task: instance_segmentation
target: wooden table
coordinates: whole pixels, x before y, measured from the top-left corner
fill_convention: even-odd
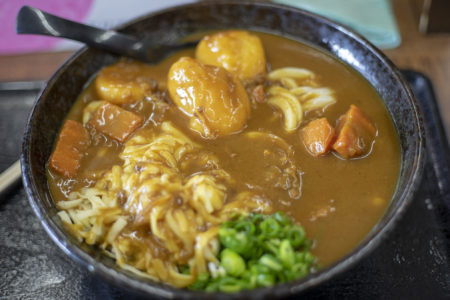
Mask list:
[[[439,101],[440,109],[445,125],[448,137],[450,137],[450,34],[421,35],[418,31],[418,24],[419,12],[415,1],[407,0],[392,0],[395,13],[402,38],[402,44],[397,48],[385,51],[389,58],[399,67],[405,69],[412,69],[426,74],[433,82],[437,97]],[[44,80],[50,77],[53,72],[73,53],[71,52],[60,52],[58,53],[41,53],[21,55],[0,56],[0,81],[23,80]]]
[[[394,9],[396,16],[402,39],[401,45],[397,48],[385,51],[388,57],[400,68],[413,70],[422,72],[430,78],[433,84],[440,107],[440,112],[443,119],[448,138],[450,141],[450,34],[436,34],[424,35],[418,32],[418,27],[419,11],[417,6],[412,4],[418,1],[404,0],[392,0]]]

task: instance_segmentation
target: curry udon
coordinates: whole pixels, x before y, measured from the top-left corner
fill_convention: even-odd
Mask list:
[[[310,270],[336,261],[354,248],[368,233],[384,213],[396,186],[400,159],[398,139],[393,123],[379,96],[364,78],[342,62],[305,44],[273,35],[235,30],[206,35],[195,50],[183,50],[153,66],[125,59],[101,70],[81,93],[62,128],[49,162],[48,177],[50,188],[63,222],[71,233],[83,242],[100,247],[122,267],[136,273],[180,287],[192,286],[204,273],[216,281],[216,290],[234,291],[231,284],[217,283],[221,277],[255,282],[240,288],[254,288],[306,275]],[[231,232],[244,223],[253,228],[241,237],[247,240],[252,233],[275,247],[252,255],[228,247],[225,232]],[[296,230],[297,235],[305,231],[308,241],[288,243],[290,236],[265,231],[266,224],[270,230],[277,226]],[[277,271],[277,261],[283,269],[298,259],[302,262],[295,271]],[[255,280],[248,274],[260,264]],[[297,250],[294,256],[283,255]]]

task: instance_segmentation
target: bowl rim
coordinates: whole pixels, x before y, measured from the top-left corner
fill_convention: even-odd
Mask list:
[[[386,238],[387,234],[401,218],[411,201],[420,181],[424,164],[425,148],[424,128],[419,106],[408,84],[394,64],[377,48],[355,31],[341,24],[305,10],[275,3],[252,1],[229,0],[213,2],[197,2],[174,6],[153,12],[133,19],[117,27],[119,31],[133,24],[152,17],[171,12],[187,10],[193,7],[216,5],[253,5],[270,8],[276,8],[311,17],[329,25],[336,30],[357,41],[365,47],[390,69],[406,94],[413,114],[418,135],[417,146],[415,150],[414,160],[411,173],[403,190],[398,195],[399,200],[388,215],[387,209],[385,213],[363,240],[351,251],[337,261],[303,278],[269,287],[243,291],[231,294],[218,292],[213,294],[209,293],[192,291],[173,287],[163,283],[129,276],[122,270],[118,271],[109,267],[72,243],[68,243],[66,239],[67,233],[50,218],[42,204],[31,169],[32,161],[30,149],[31,121],[36,113],[36,109],[59,79],[60,75],[66,71],[72,63],[90,49],[86,45],[77,51],[57,69],[40,92],[27,120],[22,144],[21,165],[23,185],[32,208],[47,233],[60,249],[94,274],[98,275],[111,283],[120,285],[132,291],[148,295],[154,295],[166,298],[191,297],[195,299],[212,297],[211,295],[223,297],[254,298],[273,296],[283,297],[304,291],[324,282],[350,268],[367,255]],[[330,55],[337,56],[326,51]]]

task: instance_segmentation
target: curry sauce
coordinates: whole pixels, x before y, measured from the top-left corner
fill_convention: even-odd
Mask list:
[[[153,66],[124,59],[119,63],[128,65],[140,74],[144,87],[143,101],[128,100],[120,106],[142,118],[142,127],[136,130],[132,136],[154,137],[164,134],[163,123],[167,120],[194,144],[201,146],[201,150],[188,154],[180,161],[182,177],[218,169],[216,165],[229,174],[232,180],[219,183],[227,189],[227,199],[247,190],[263,195],[274,211],[281,210],[303,225],[309,238],[315,240],[311,251],[319,258],[319,264],[323,266],[333,263],[355,248],[381,218],[390,202],[396,186],[400,168],[400,152],[397,133],[387,110],[378,94],[362,76],[340,61],[310,46],[282,37],[261,33],[255,33],[262,41],[269,71],[285,67],[294,67],[312,70],[321,86],[331,89],[336,101],[322,109],[306,112],[297,130],[287,131],[279,110],[265,103],[252,102],[251,111],[244,127],[229,134],[215,138],[206,138],[191,129],[190,119],[174,104],[167,91],[167,75],[172,65],[182,57],[195,57],[194,50],[183,50]],[[336,126],[339,118],[348,111],[351,105],[355,105],[365,112],[376,127],[377,133],[369,152],[361,157],[346,160],[332,151],[324,155],[313,156],[304,144],[301,131],[310,121],[325,117],[332,126]],[[48,175],[49,185],[56,204],[71,198],[70,192],[95,185],[113,166],[124,164],[120,155],[124,149],[124,140],[116,140],[104,134],[94,134],[91,143],[82,159],[76,177],[66,178],[49,169]],[[124,229],[121,237],[136,236],[141,248],[148,247],[155,257],[166,259],[169,255],[162,245],[146,230],[139,226],[144,222],[137,217],[135,224]],[[93,80],[82,92],[66,119],[82,122],[88,104],[98,100],[104,100]],[[194,253],[184,252],[179,254],[181,262]],[[172,206],[177,206],[180,199],[174,196]],[[121,81],[120,69],[114,75]],[[126,200],[119,199],[120,204]],[[119,194],[118,198],[126,196]]]

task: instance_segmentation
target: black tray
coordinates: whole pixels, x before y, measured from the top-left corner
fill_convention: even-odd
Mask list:
[[[418,100],[423,112],[427,139],[427,161],[421,186],[414,200],[395,230],[389,234],[386,240],[368,257],[346,272],[317,289],[311,290],[301,296],[313,299],[330,298],[345,299],[450,299],[450,175],[449,170],[450,154],[449,147],[438,111],[436,100],[430,81],[422,74],[411,71],[403,71],[404,75],[410,84]],[[131,299],[137,297],[109,285],[79,266],[58,248],[47,235],[29,205],[23,188],[18,188],[0,198],[0,299]],[[0,84],[0,144],[3,150],[0,154],[0,171],[4,170],[19,157],[21,137],[27,114],[42,83],[29,83]]]

